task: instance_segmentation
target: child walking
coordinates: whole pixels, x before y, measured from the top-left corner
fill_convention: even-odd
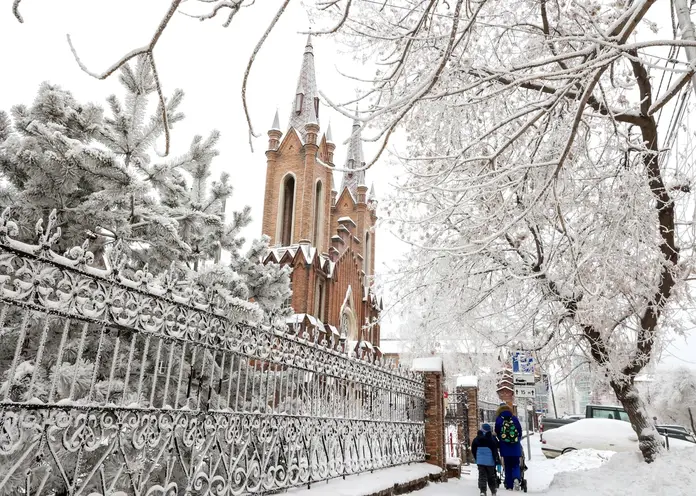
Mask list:
[[[478,431],[478,434],[472,443],[471,450],[476,462],[478,469],[478,485],[481,492],[481,496],[486,496],[486,488],[489,487],[492,495],[496,495],[497,489],[496,466],[500,465],[500,458],[498,441],[492,436],[490,424],[482,424],[482,429]]]

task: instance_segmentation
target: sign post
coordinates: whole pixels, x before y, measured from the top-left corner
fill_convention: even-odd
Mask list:
[[[530,352],[522,351],[515,351],[512,357],[512,363],[514,383],[514,390],[515,398],[524,399],[525,418],[524,416],[527,433],[527,459],[531,459],[531,444],[530,435],[533,428],[533,420],[529,412],[534,412],[534,402],[536,394],[535,367],[534,359]]]
[[[533,430],[533,420],[529,412],[533,412],[533,399],[529,399],[528,401],[526,414],[527,416],[527,459],[530,460],[531,458],[531,450],[530,431]]]

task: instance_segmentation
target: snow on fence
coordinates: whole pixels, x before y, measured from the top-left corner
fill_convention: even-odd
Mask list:
[[[0,494],[55,495],[229,495],[256,494],[424,459],[424,388],[422,376],[369,357],[345,353],[345,340],[321,334],[296,336],[282,330],[242,323],[232,316],[242,314],[246,303],[219,289],[198,286],[173,269],[157,278],[145,270],[126,275],[119,247],[106,254],[106,269],[96,267],[86,244],[60,255],[53,250],[60,235],[53,214],[45,231],[37,224],[38,245],[25,244],[15,239],[17,227],[4,212],[0,218],[0,454]]]

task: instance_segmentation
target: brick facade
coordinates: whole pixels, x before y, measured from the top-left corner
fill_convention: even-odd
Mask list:
[[[336,190],[333,179],[335,145],[332,141],[330,128],[321,133],[317,114],[319,107],[314,70],[314,58],[311,40],[307,41],[297,90],[296,105],[291,112],[290,125],[285,133],[280,130],[278,115],[269,133],[262,233],[270,237],[272,252],[264,262],[290,265],[294,269],[291,275],[292,291],[291,305],[297,317],[295,325],[312,327],[311,334],[317,326],[321,332],[341,333],[344,339],[375,353],[379,353],[380,330],[378,320],[382,302],[372,291],[372,276],[374,272],[376,201],[365,184],[354,184],[357,176],[364,182],[364,173],[345,173],[341,191]],[[359,162],[363,156],[358,124],[354,123],[354,133],[349,137],[348,155],[357,154]],[[350,163],[356,168],[361,165],[351,158]]]

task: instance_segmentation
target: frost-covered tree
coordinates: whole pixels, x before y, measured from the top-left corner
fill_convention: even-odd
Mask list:
[[[652,387],[653,391],[652,398],[650,405],[652,413],[657,417],[660,424],[674,424],[691,427],[692,432],[696,432],[696,387],[696,371],[684,366],[663,370],[655,374]]]
[[[661,335],[677,324],[669,320],[670,304],[685,294],[693,263],[694,225],[690,194],[696,176],[688,158],[693,148],[692,134],[683,125],[690,109],[694,36],[685,1],[609,0],[551,2],[546,0],[401,1],[379,2],[341,0],[317,11],[317,15],[334,12],[328,31],[338,32],[366,62],[375,62],[377,73],[365,86],[362,118],[377,128],[382,151],[390,137],[400,128],[408,139],[408,148],[398,157],[406,171],[390,216],[400,225],[402,235],[414,247],[404,271],[404,292],[428,279],[439,288],[431,293],[459,303],[446,309],[451,319],[470,322],[483,335],[557,359],[581,353],[592,361],[596,373],[604,375],[628,413],[646,460],[652,462],[661,446],[633,380],[649,362]]]
[[[245,279],[250,299],[257,303],[264,312],[269,322],[273,322],[279,319],[283,319],[291,314],[291,308],[285,305],[285,301],[291,296],[291,290],[289,284],[290,267],[277,264],[264,264],[263,261],[269,250],[269,237],[265,236],[253,242],[247,253],[243,255],[238,251],[232,252],[230,267]]]
[[[108,97],[110,116],[94,104],[82,104],[68,91],[47,83],[42,84],[32,106],[18,105],[12,108],[12,120],[0,114],[0,171],[5,180],[0,187],[0,201],[3,207],[11,207],[26,237],[33,237],[32,225],[55,209],[59,226],[62,231],[59,249],[80,245],[87,236],[93,239],[91,247],[99,261],[105,247],[121,240],[133,262],[148,262],[153,270],[165,268],[173,261],[184,262],[195,268],[201,260],[212,260],[219,249],[237,250],[243,242],[238,233],[250,221],[250,211],[246,209],[232,216],[232,222],[224,223],[223,207],[233,191],[226,174],[217,181],[210,182],[212,160],[218,153],[215,147],[218,137],[216,130],[206,139],[196,135],[186,153],[174,158],[153,160],[155,140],[165,131],[160,109],[147,113],[155,91],[153,74],[141,58],[133,69],[126,65],[119,76],[126,93],[122,101],[115,96]],[[167,104],[169,126],[185,117],[177,110],[184,94],[177,90]]]

